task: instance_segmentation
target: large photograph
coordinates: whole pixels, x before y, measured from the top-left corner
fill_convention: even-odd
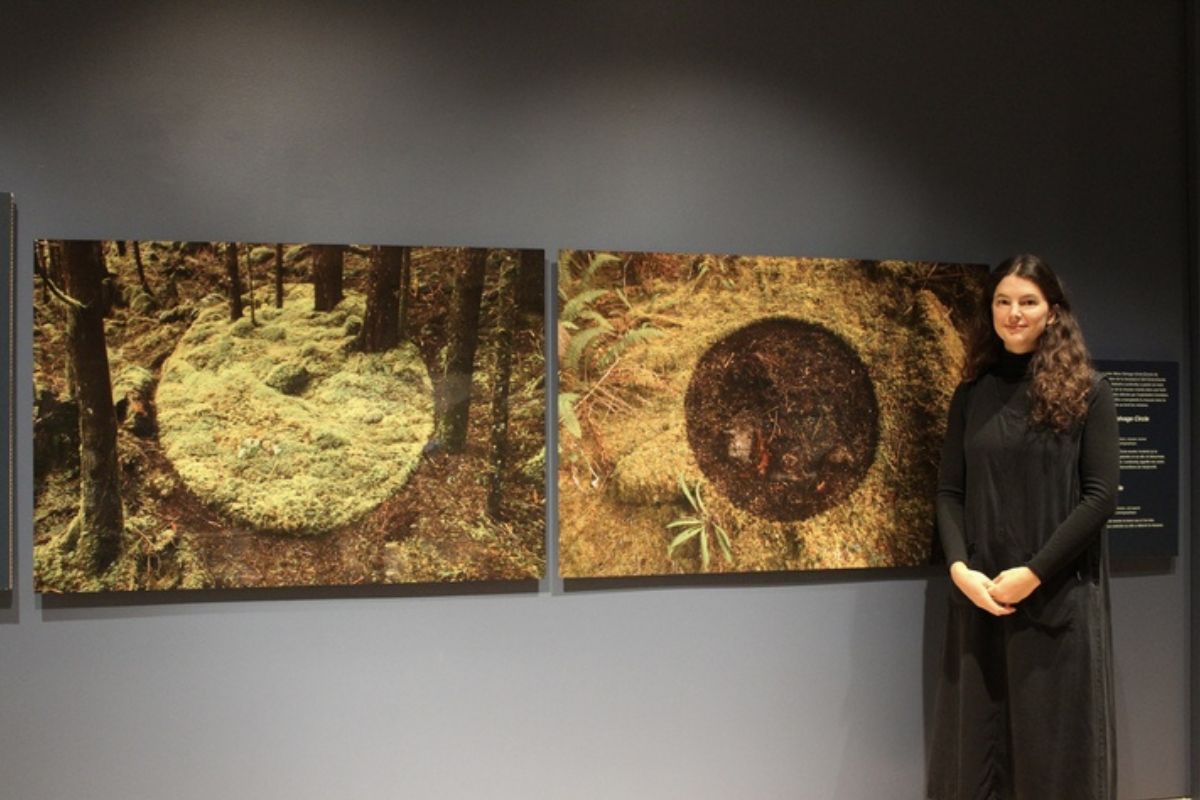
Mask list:
[[[0,347],[5,371],[6,389],[0,402],[0,417],[6,454],[0,460],[0,484],[3,488],[4,508],[0,533],[0,592],[11,590],[14,571],[14,470],[14,384],[14,348],[15,310],[13,304],[15,277],[15,207],[11,193],[0,193],[0,264],[4,268],[0,278],[0,305],[6,322],[0,325]]]
[[[36,241],[35,246],[34,340],[35,584],[40,592],[364,585],[532,579],[544,574],[545,454],[544,254],[541,250],[306,244],[138,241]]]
[[[935,477],[947,410],[963,364],[966,321],[987,271],[984,266],[941,263],[566,250],[559,253],[559,476],[560,573],[566,578],[891,567],[928,564],[933,554]]]

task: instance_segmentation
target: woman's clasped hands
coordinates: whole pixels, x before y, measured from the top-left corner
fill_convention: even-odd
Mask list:
[[[977,607],[996,616],[1005,616],[1015,612],[1017,604],[1026,598],[1039,586],[1041,581],[1032,570],[1024,566],[1014,567],[1003,571],[992,578],[982,572],[970,569],[964,562],[958,561],[951,566],[950,575],[956,587]]]

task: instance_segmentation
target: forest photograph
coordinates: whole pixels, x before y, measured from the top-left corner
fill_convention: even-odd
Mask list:
[[[950,396],[958,383],[965,352],[966,325],[987,270],[979,265],[895,261],[563,250],[558,261],[559,564],[564,578],[895,567],[925,564],[932,559],[936,474]]]
[[[34,586],[40,593],[402,584],[535,579],[545,574],[545,388],[544,251],[493,248],[209,242],[44,240],[35,242],[34,335]]]
[[[3,355],[8,383],[0,405],[3,410],[3,428],[7,454],[0,463],[0,485],[7,485],[6,503],[7,511],[0,532],[0,595],[11,591],[14,572],[14,554],[15,510],[13,482],[14,466],[14,402],[15,398],[13,374],[15,361],[14,325],[11,321],[0,333],[0,351]],[[4,278],[0,280],[0,307],[6,309],[10,320],[14,320],[13,293],[15,278],[15,243],[13,235],[16,221],[16,210],[11,193],[0,192],[0,262],[7,270]]]

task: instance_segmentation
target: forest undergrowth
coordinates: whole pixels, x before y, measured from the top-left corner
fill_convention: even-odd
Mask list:
[[[369,267],[368,248],[346,247],[344,259],[345,298],[334,312],[302,311],[329,330],[328,347],[298,341],[296,364],[266,348],[244,357],[242,367],[282,386],[327,369],[340,387],[323,410],[300,396],[292,406],[317,415],[310,432],[280,411],[258,409],[254,428],[232,430],[239,374],[208,392],[231,395],[220,412],[196,403],[195,384],[169,394],[159,385],[182,341],[211,335],[195,327],[210,309],[228,307],[227,277],[220,245],[157,242],[103,244],[113,304],[104,324],[119,424],[117,444],[124,526],[119,557],[98,576],[77,555],[80,473],[78,429],[61,302],[39,281],[34,301],[35,481],[35,577],[38,591],[60,592],[354,585],[533,578],[544,573],[545,470],[543,318],[540,313],[522,312],[513,338],[507,457],[500,514],[487,514],[491,402],[497,354],[497,269],[486,271],[465,447],[450,453],[430,438],[433,403],[442,402],[447,317],[455,276],[468,252],[462,248],[414,248],[405,340],[415,362],[400,356],[364,365],[365,356],[352,354]],[[244,318],[225,327],[241,331],[207,353],[226,352],[242,338],[303,338],[274,308],[274,246],[241,245],[239,258],[255,274],[243,284]],[[311,248],[295,244],[282,249],[285,309],[310,302]],[[343,458],[365,430],[393,434],[383,424],[403,428],[407,456],[385,450],[377,464]],[[345,512],[323,514],[302,487],[326,477]],[[222,450],[210,482],[185,477],[185,462],[205,449]],[[285,497],[267,472],[248,472],[236,492],[219,472],[267,462],[295,495]],[[391,397],[367,379],[390,370],[418,388],[417,394]],[[288,463],[284,431],[312,446]],[[355,425],[333,424],[334,410],[354,415]],[[47,263],[53,258],[52,245],[42,244],[38,253]]]

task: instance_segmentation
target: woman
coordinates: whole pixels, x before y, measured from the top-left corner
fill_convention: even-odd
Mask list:
[[[1115,510],[1118,484],[1118,442],[1115,410],[1110,385],[1097,378],[1062,286],[1048,266],[1034,255],[1019,255],[999,264],[990,276],[960,386],[953,396],[939,474],[937,521],[953,584],[944,656],[935,711],[928,794],[933,800],[1084,800],[1111,800],[1116,790],[1105,523]]]

